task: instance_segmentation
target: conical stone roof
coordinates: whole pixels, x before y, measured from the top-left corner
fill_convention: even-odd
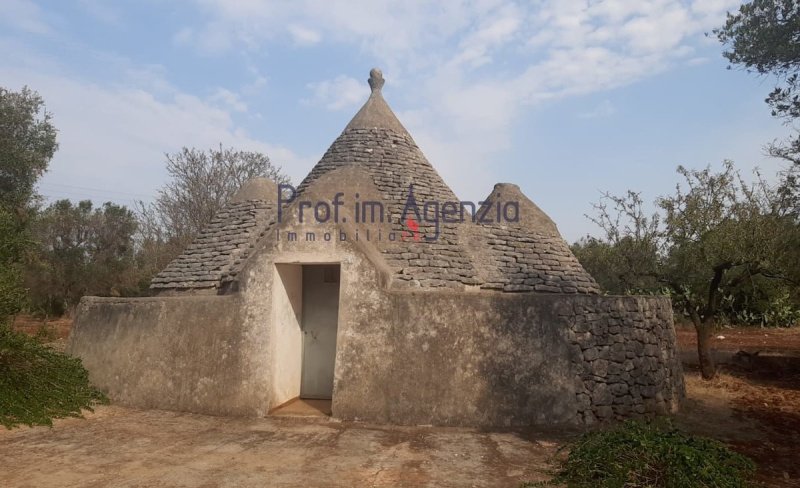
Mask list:
[[[483,207],[513,202],[518,206],[519,220],[498,221],[475,218],[467,212],[460,222],[418,222],[418,239],[372,241],[369,245],[374,246],[393,272],[392,287],[438,288],[445,287],[460,289],[467,287],[508,292],[599,293],[596,283],[577,261],[551,219],[521,192],[516,185],[497,184]],[[398,235],[411,231],[406,212],[410,193],[420,211],[426,202],[438,202],[439,207],[448,202],[458,204],[459,200],[424,155],[383,98],[382,91],[384,80],[380,70],[372,69],[369,81],[372,92],[370,97],[298,187],[297,200],[324,176],[345,193],[348,188],[347,174],[363,171],[379,193],[388,227]],[[190,247],[153,280],[151,287],[160,290],[218,289],[235,280],[258,241],[272,238],[277,208],[274,204],[277,190],[272,182],[256,181],[246,184]],[[429,241],[424,238],[434,236],[438,226],[438,238]],[[480,217],[484,207],[475,214]]]
[[[258,177],[245,182],[224,207],[183,252],[151,280],[150,288],[155,291],[184,290],[216,290],[233,281],[242,265],[254,248],[257,242],[275,223],[277,204],[277,184],[265,178]]]
[[[499,221],[495,218],[479,219],[477,223],[483,230],[481,248],[477,251],[486,258],[481,275],[486,279],[481,288],[502,290],[509,292],[592,293],[600,293],[598,285],[572,253],[567,243],[561,236],[554,222],[536,205],[523,194],[517,185],[506,183],[497,183],[477,214],[494,213],[497,208],[504,208],[510,203],[518,209],[517,219],[503,219]]]
[[[299,196],[310,185],[324,174],[343,167],[355,165],[368,173],[378,189],[392,230],[398,234],[409,230],[403,218],[410,192],[421,210],[425,202],[458,202],[457,197],[426,158],[408,132],[399,121],[382,96],[383,77],[380,70],[372,69],[369,81],[372,92],[368,100],[329,148],[298,188]],[[439,224],[440,235],[432,242],[425,242],[425,236],[434,236],[434,225],[420,221],[419,226],[420,241],[411,239],[403,242],[383,240],[374,243],[382,252],[387,262],[395,271],[398,284],[407,283],[413,286],[430,287],[460,287],[479,284],[476,270],[459,238],[458,224]],[[347,182],[341,181],[341,187],[346,190]]]

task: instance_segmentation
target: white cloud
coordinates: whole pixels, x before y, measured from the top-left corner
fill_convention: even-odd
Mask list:
[[[42,180],[42,193],[48,196],[78,198],[82,195],[74,187],[105,190],[102,194],[88,192],[84,197],[108,198],[130,205],[135,195],[153,195],[165,179],[164,153],[179,151],[182,146],[208,148],[221,144],[241,149],[260,151],[266,154],[297,182],[311,168],[311,158],[300,156],[289,148],[253,137],[236,122],[235,114],[247,108],[236,93],[220,88],[207,100],[176,89],[161,78],[160,70],[130,67],[140,75],[120,83],[99,84],[90,82],[64,72],[58,64],[38,57],[34,64],[26,61],[36,57],[29,53],[21,53],[16,59],[0,59],[4,86],[15,91],[25,85],[33,87],[42,95],[58,129],[59,148]],[[71,186],[71,193],[63,194]]]
[[[247,63],[275,44],[319,49],[341,45],[384,69],[389,87],[386,92],[392,104],[432,160],[458,193],[470,198],[482,198],[493,170],[490,163],[511,146],[512,127],[522,114],[552,100],[610,90],[650,77],[676,66],[697,63],[704,57],[696,50],[710,41],[701,34],[723,22],[725,11],[738,6],[738,0],[655,0],[644,2],[625,0],[546,0],[531,3],[494,0],[443,0],[439,2],[387,2],[375,0],[298,0],[290,3],[261,0],[194,0],[206,20],[179,27],[173,35],[174,44],[208,55],[227,55],[234,50]],[[220,88],[204,99],[181,92],[165,81],[158,66],[131,66],[127,85],[120,87],[99,86],[90,88],[73,77],[49,77],[65,84],[63,88],[51,85],[58,98],[87,97],[93,89],[107,97],[114,114],[93,102],[87,109],[69,104],[62,110],[88,111],[88,120],[71,120],[65,130],[86,126],[83,132],[104,134],[102,149],[113,151],[106,139],[115,140],[126,152],[120,160],[144,158],[144,150],[159,164],[161,160],[152,149],[130,147],[135,138],[145,146],[160,147],[167,143],[164,134],[173,134],[188,141],[204,140],[216,133],[236,144],[264,144],[240,131],[234,117],[249,109],[243,98],[263,89],[268,79],[254,68],[252,81],[237,91]],[[334,110],[352,110],[362,103],[369,93],[364,78],[369,65],[363,71],[308,83],[309,94],[302,102]],[[12,14],[4,19],[32,32],[48,31],[39,8],[27,0],[6,0]],[[614,105],[602,105],[580,116],[608,116]],[[288,150],[270,146],[273,155],[282,154],[287,160],[302,161]],[[112,135],[104,122],[129,133]],[[84,165],[75,154],[69,164]],[[90,144],[88,134],[80,143]]]
[[[80,4],[83,9],[93,17],[104,23],[118,27],[122,25],[120,12],[117,11],[113,4],[103,0],[80,0]]]
[[[215,45],[252,51],[285,38],[297,43],[297,25],[326,41],[350,47],[375,60],[396,78],[387,76],[387,82],[414,97],[406,97],[401,117],[442,173],[451,173],[455,190],[470,193],[479,185],[484,185],[490,162],[510,146],[509,129],[521,114],[544,102],[622,87],[677,66],[698,62],[697,48],[709,42],[702,33],[724,22],[725,10],[737,7],[737,0],[657,0],[642,2],[623,0],[546,0],[534,3],[491,0],[446,0],[430,3],[365,0],[340,1],[302,0],[286,4],[259,0],[232,2],[221,0],[198,0],[211,19],[203,28],[225,40]],[[307,85],[312,95],[305,101],[334,110],[355,107],[366,98],[366,84],[344,75],[331,80],[321,80]],[[597,117],[609,111],[607,107],[600,107]],[[474,169],[470,172],[459,171],[465,166]]]
[[[292,24],[288,26],[288,30],[294,41],[297,45],[312,45],[318,43],[322,38],[320,34],[316,31],[296,24]]]
[[[0,23],[19,30],[36,34],[46,34],[52,32],[50,27],[44,18],[44,14],[38,6],[30,0],[4,0],[0,12]]]
[[[697,57],[691,58],[686,61],[687,66],[697,66],[705,64],[709,62],[709,58],[700,56],[702,57]]]
[[[300,0],[292,2],[274,2],[267,0],[249,0],[232,2],[224,0],[198,0],[197,4],[209,14],[210,21],[200,28],[220,40],[211,46],[197,45],[201,50],[237,45],[256,50],[265,42],[286,37],[297,42],[291,31],[299,26],[333,42],[349,43],[384,59],[391,58],[408,62],[434,45],[442,44],[463,30],[471,27],[477,14],[490,12],[494,6],[500,4],[499,0],[447,0],[439,2],[384,2],[373,0]],[[418,62],[423,63],[431,56],[424,56]]]
[[[616,113],[616,108],[610,100],[604,100],[599,104],[589,110],[578,114],[579,118],[587,119],[606,118],[611,116]]]
[[[190,27],[184,26],[174,33],[172,40],[176,44],[185,46],[190,45],[194,36],[194,30]]]
[[[507,5],[481,20],[477,28],[463,38],[460,44],[460,52],[452,63],[458,63],[464,62],[470,63],[474,68],[493,61],[490,54],[491,49],[509,42],[517,35],[521,26],[523,13],[513,5]]]
[[[365,82],[357,80],[351,77],[340,75],[333,79],[310,83],[308,86],[312,93],[312,98],[304,100],[305,103],[324,107],[329,110],[339,110],[355,107],[364,102],[366,96],[369,92]]]
[[[247,105],[238,94],[224,88],[217,88],[214,94],[209,99],[211,102],[218,103],[236,112],[246,112],[248,109]]]

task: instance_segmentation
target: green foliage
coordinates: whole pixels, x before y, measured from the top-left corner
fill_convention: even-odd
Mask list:
[[[800,301],[797,296],[799,291],[794,287],[757,277],[753,278],[752,286],[741,286],[732,293],[723,297],[720,307],[720,315],[723,322],[730,325],[742,325],[768,327],[788,327],[800,324]]]
[[[9,428],[21,424],[34,425],[39,424],[50,425],[54,417],[79,416],[82,408],[90,408],[95,403],[105,401],[103,394],[90,387],[87,373],[78,360],[44,346],[34,339],[12,331],[8,325],[9,317],[18,312],[25,304],[27,291],[23,285],[23,267],[27,261],[34,244],[30,230],[35,201],[34,186],[46,169],[56,149],[56,131],[40,96],[26,88],[19,92],[12,92],[0,87],[0,424]]]
[[[647,423],[639,421],[629,421],[610,430],[587,433],[571,446],[569,455],[555,479],[539,486],[563,484],[570,488],[712,488],[735,488],[751,486],[751,481],[755,471],[755,465],[750,459],[732,451],[723,444],[710,439],[688,435],[672,427],[667,423]]]
[[[800,7],[795,0],[754,0],[741,6],[738,12],[729,13],[724,26],[714,31],[718,38],[728,49],[723,54],[731,63],[755,70],[761,74],[773,73],[786,75],[793,72],[800,61],[800,44],[797,37],[800,30]]]
[[[690,319],[698,332],[698,352],[703,379],[713,378],[717,372],[710,349],[713,330],[724,320],[760,321],[763,325],[793,325],[800,306],[800,270],[800,223],[796,210],[797,194],[784,184],[770,185],[756,172],[755,183],[747,183],[731,163],[726,160],[722,171],[716,172],[709,167],[702,170],[677,168],[683,180],[671,195],[662,196],[655,201],[657,209],[650,217],[645,214],[643,202],[638,193],[629,191],[625,196],[606,195],[595,207],[597,216],[590,218],[605,232],[602,238],[588,238],[574,245],[575,254],[588,271],[599,278],[600,284],[617,293],[668,292],[676,309]]]
[[[22,270],[26,254],[30,248],[32,242],[29,235],[29,216],[34,198],[33,188],[37,180],[44,172],[57,147],[55,130],[50,121],[51,116],[43,109],[43,102],[40,96],[26,88],[19,92],[12,92],[0,87],[0,325],[24,306],[26,299],[26,291],[23,285]]]
[[[44,109],[44,103],[39,94],[30,90],[26,87],[19,92],[12,92],[0,86],[0,205],[15,211],[21,211],[27,207],[33,194],[33,189],[36,182],[46,170],[50,160],[57,149],[56,130],[51,122],[51,114]]]
[[[643,209],[643,201],[639,193],[628,191],[624,197],[615,197],[607,194],[600,202],[594,205],[596,216],[587,216],[605,232],[605,239],[600,239],[589,236],[571,247],[581,263],[606,291],[618,294],[645,293],[663,288],[664,284],[659,281],[658,269],[660,248],[662,244],[659,239],[660,215],[647,216]]]
[[[731,162],[725,162],[722,171],[677,168],[685,182],[672,193],[656,200],[657,211],[650,216],[645,214],[641,197],[632,191],[621,197],[608,195],[595,206],[596,216],[591,218],[604,231],[603,238],[588,237],[571,247],[580,261],[605,289],[613,293],[642,293],[667,291],[673,298],[677,309],[689,315],[695,323],[712,324],[718,319],[747,324],[792,326],[800,308],[800,291],[797,286],[800,261],[800,229],[792,204],[782,187],[771,186],[757,175],[754,184],[745,183]]]
[[[782,119],[789,125],[800,116],[800,80],[797,73],[800,68],[800,4],[795,0],[755,0],[741,6],[737,12],[729,13],[725,25],[713,31],[726,48],[724,55],[732,64],[754,71],[762,75],[773,74],[784,84],[776,86],[766,99],[772,110],[772,115]],[[784,145],[774,144],[769,148],[772,154],[800,164],[800,138],[796,137]]]
[[[128,290],[137,288],[139,278],[134,257],[134,234],[137,229],[136,217],[126,207],[108,203],[95,209],[91,201],[84,201],[74,204],[68,200],[59,200],[40,212],[33,225],[33,232],[39,246],[26,270],[26,282],[29,288],[33,309],[58,316],[77,303],[84,294],[104,296],[129,294]]]
[[[25,302],[26,295],[22,282],[22,275],[20,265],[22,254],[27,244],[25,240],[24,233],[20,231],[18,223],[8,210],[0,206],[0,324],[20,310]]]
[[[52,418],[73,417],[80,417],[82,409],[92,410],[93,405],[107,402],[106,395],[90,386],[87,372],[81,364],[80,360],[54,350],[21,333],[14,332],[6,325],[0,325],[0,424],[8,428],[20,425],[52,425]]]

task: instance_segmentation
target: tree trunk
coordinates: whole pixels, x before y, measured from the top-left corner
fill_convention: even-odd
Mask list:
[[[713,321],[696,321],[695,325],[697,333],[697,343],[699,362],[702,378],[706,380],[713,379],[716,375],[716,366],[712,354],[711,342],[714,330]]]

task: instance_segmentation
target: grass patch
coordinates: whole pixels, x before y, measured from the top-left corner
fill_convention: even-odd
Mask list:
[[[570,488],[735,488],[754,486],[752,480],[756,466],[750,459],[733,451],[719,441],[689,435],[676,429],[668,422],[654,422],[628,421],[609,430],[587,433],[566,448],[571,449],[568,457],[554,479],[549,482],[522,485],[526,487],[564,485]]]
[[[57,351],[24,334],[12,331],[10,327],[0,324],[0,423],[8,429],[20,425],[52,425],[52,418],[80,417],[83,409],[92,410],[93,405],[108,402],[106,396],[89,384],[88,373],[82,365],[80,360]]]

